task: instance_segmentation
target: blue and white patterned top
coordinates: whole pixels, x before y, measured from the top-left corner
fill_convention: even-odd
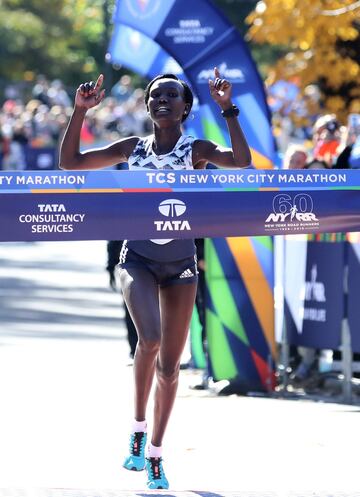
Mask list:
[[[192,158],[192,147],[195,139],[190,136],[182,135],[179,139],[174,147],[168,154],[156,155],[153,150],[154,135],[152,135],[140,139],[128,160],[129,168],[134,170],[139,169],[175,170],[193,169]]]

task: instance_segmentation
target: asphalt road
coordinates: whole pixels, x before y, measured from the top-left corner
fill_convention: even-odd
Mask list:
[[[128,353],[120,295],[109,290],[106,270],[106,242],[54,242],[47,243],[0,244],[0,497],[137,497],[163,495],[178,497],[300,497],[360,496],[359,463],[360,432],[359,427],[359,407],[300,400],[295,401],[256,397],[216,396],[212,391],[196,392],[188,387],[199,379],[196,373],[182,370],[178,398],[165,442],[164,460],[172,489],[166,492],[146,491],[145,474],[128,472],[120,467],[128,442],[128,430],[132,416],[132,367],[128,365]]]

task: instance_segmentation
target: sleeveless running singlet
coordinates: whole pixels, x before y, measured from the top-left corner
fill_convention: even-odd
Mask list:
[[[176,170],[193,169],[192,160],[192,147],[195,139],[190,136],[182,135],[172,150],[168,154],[156,155],[153,151],[153,143],[154,135],[140,139],[128,160],[129,170],[151,169],[164,170]],[[142,256],[155,261],[166,262],[181,260],[194,255],[196,250],[193,238],[182,240],[143,240],[141,241],[125,240],[123,246],[122,250],[130,249]]]

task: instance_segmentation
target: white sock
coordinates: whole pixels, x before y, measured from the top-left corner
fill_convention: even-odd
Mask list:
[[[149,443],[148,448],[148,457],[162,457],[162,446],[159,447],[155,446],[151,443]]]
[[[147,424],[146,420],[142,421],[133,420],[132,427],[132,433],[139,432],[147,432]]]

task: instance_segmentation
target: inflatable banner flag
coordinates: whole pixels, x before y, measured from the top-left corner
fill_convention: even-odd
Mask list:
[[[145,34],[156,42],[179,63],[204,108],[203,123],[206,130],[206,137],[224,145],[229,143],[225,120],[221,117],[218,107],[211,99],[208,89],[208,79],[213,76],[213,69],[216,65],[223,76],[230,80],[233,85],[233,99],[241,110],[240,121],[251,148],[255,167],[262,169],[272,167],[275,155],[274,139],[271,132],[269,112],[262,82],[249,52],[239,33],[235,29],[208,0],[192,0],[189,12],[184,7],[184,2],[180,0],[149,0],[141,2],[137,0],[118,0],[114,16],[114,22],[128,25]]]
[[[108,61],[114,63],[121,64],[144,77],[151,79],[159,74],[168,73],[173,73],[190,84],[182,69],[175,59],[154,41],[143,33],[128,26],[117,23],[114,28],[107,56]],[[200,113],[200,107],[198,99],[195,93],[191,115],[184,124],[187,134],[200,138],[204,137]]]

